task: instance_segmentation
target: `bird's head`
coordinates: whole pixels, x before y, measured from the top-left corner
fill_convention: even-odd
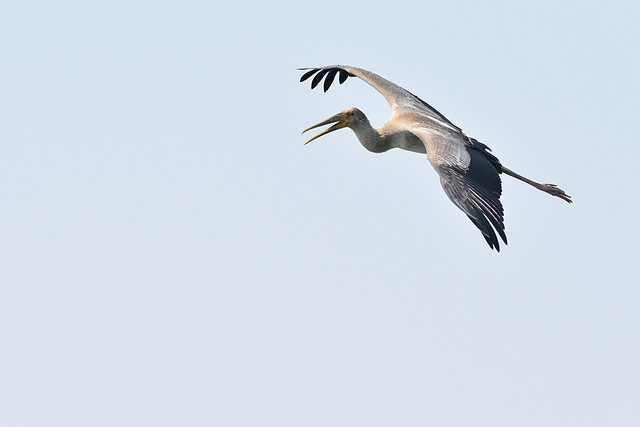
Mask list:
[[[310,130],[329,124],[336,123],[330,127],[321,132],[307,141],[305,145],[321,136],[325,135],[336,130],[351,126],[353,122],[364,117],[362,112],[356,108],[350,108],[339,113],[302,131],[304,133]]]

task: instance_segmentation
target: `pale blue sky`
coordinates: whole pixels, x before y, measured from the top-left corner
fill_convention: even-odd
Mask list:
[[[639,158],[640,7],[630,2],[404,2],[187,2],[23,2],[0,5],[0,341],[0,423],[4,426],[393,426],[637,426],[640,422]],[[345,64],[370,69],[417,94],[478,140],[487,144],[506,166],[531,178],[560,185],[576,200],[572,206],[506,177],[503,197],[508,245],[499,253],[490,250],[474,225],[449,202],[425,156],[398,150],[375,156],[362,148],[350,131],[335,132],[305,147],[299,131],[348,107],[360,107],[377,127],[391,114],[384,98],[355,78],[325,94],[299,82],[297,67]]]

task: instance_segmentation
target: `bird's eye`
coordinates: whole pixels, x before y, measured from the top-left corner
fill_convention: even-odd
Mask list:
[[[355,112],[351,111],[350,114],[350,116],[353,116],[351,117],[355,116]]]

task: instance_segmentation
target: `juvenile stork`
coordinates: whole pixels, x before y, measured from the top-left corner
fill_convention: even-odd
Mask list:
[[[341,84],[349,77],[359,77],[384,96],[390,105],[393,113],[386,123],[378,129],[373,128],[364,113],[356,108],[350,108],[304,130],[303,132],[325,125],[334,124],[307,141],[306,144],[321,136],[346,127],[351,129],[365,148],[372,152],[379,153],[398,148],[424,154],[440,177],[441,185],[451,201],[462,210],[480,231],[491,248],[499,251],[500,247],[496,232],[506,245],[507,241],[505,233],[503,209],[500,198],[502,192],[500,174],[504,173],[545,192],[571,203],[571,197],[555,185],[535,182],[504,167],[487,146],[464,134],[461,129],[450,121],[434,108],[405,89],[367,70],[348,66],[335,65],[316,68],[300,68],[305,72],[299,81],[303,82],[312,77],[311,88],[315,88],[324,78],[324,92],[328,90],[337,75]]]

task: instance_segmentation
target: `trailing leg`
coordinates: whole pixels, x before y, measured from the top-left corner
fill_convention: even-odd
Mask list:
[[[560,198],[568,202],[568,203],[572,203],[571,197],[564,192],[564,191],[553,184],[542,183],[538,183],[533,181],[514,172],[503,166],[501,168],[504,173],[515,178],[524,182],[540,190],[552,195]]]

